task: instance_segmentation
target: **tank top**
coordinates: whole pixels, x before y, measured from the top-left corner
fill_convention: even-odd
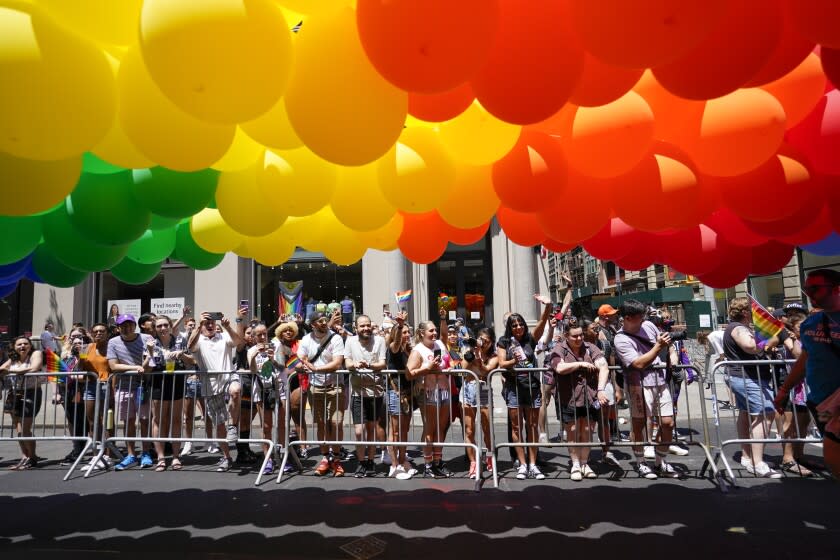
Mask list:
[[[110,373],[110,369],[107,358],[106,356],[98,352],[96,343],[91,343],[87,349],[87,360],[80,360],[80,368],[86,371],[91,371],[97,373],[100,381],[106,381]]]
[[[386,369],[391,370],[397,370],[402,373],[396,374],[392,374],[390,378],[396,386],[402,390],[409,390],[411,385],[405,374],[408,359],[408,355],[404,352],[393,353],[389,346],[386,350]],[[393,389],[390,382],[388,389]]]
[[[443,390],[449,390],[449,376],[445,374],[430,373],[423,376],[424,384],[427,391],[436,387]],[[434,349],[427,348],[424,343],[419,343],[414,347],[420,355],[424,362],[431,362],[434,357]],[[441,369],[445,370],[450,367],[450,358],[448,352],[440,341],[435,341],[435,347],[441,350]]]
[[[724,332],[723,339],[724,354],[727,360],[753,360],[766,359],[766,354],[762,351],[757,355],[751,354],[742,349],[734,339],[732,334],[735,329],[744,326],[744,323],[733,321],[728,324]],[[740,377],[744,375],[752,379],[758,379],[771,380],[772,376],[769,364],[767,365],[754,365],[750,366],[732,365],[726,365],[728,375],[733,376]]]

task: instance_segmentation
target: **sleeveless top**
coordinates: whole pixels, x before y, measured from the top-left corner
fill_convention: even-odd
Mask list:
[[[443,390],[449,390],[449,375],[443,374],[430,373],[422,376],[427,391],[436,387]],[[424,343],[419,343],[414,347],[421,357],[424,362],[429,362],[433,360],[434,356],[434,349],[427,348]],[[436,340],[435,345],[441,352],[441,369],[445,370],[450,368],[450,360],[449,353],[441,342]]]
[[[757,360],[766,359],[766,355],[763,350],[757,355],[748,353],[741,348],[735,340],[732,333],[736,328],[741,327],[747,328],[743,323],[734,321],[728,324],[724,332],[723,339],[724,354],[727,360]],[[761,379],[768,381],[772,379],[771,369],[769,364],[767,365],[750,365],[746,366],[736,365],[727,365],[726,368],[729,375],[739,377],[745,376],[754,380]]]

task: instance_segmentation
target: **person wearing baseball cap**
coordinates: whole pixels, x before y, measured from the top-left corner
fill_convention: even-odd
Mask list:
[[[617,332],[618,322],[619,317],[618,310],[609,304],[602,304],[598,309],[598,314],[597,322],[600,327],[599,332],[599,339],[603,341],[605,358],[610,366],[615,365],[614,344],[614,339]],[[615,390],[615,401],[619,409],[625,409],[628,407],[623,390],[624,384],[624,376],[623,371],[618,371],[612,373]]]
[[[807,311],[804,305],[800,302],[792,302],[785,305],[783,309],[785,314],[788,315],[794,313],[799,313],[807,315]]]
[[[601,317],[614,316],[617,314],[618,310],[612,306],[608,304],[602,304],[598,309],[598,314],[599,318]]]

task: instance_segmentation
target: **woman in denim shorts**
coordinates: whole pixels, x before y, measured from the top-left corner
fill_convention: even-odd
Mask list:
[[[485,447],[490,448],[489,387],[486,381],[488,374],[498,367],[498,359],[495,349],[495,335],[491,329],[485,328],[478,331],[475,346],[465,348],[462,355],[465,368],[475,374],[478,379],[471,377],[465,377],[460,395],[465,431],[465,442],[475,444],[475,433],[476,411],[480,409],[483,443]],[[470,462],[469,477],[474,479],[478,476],[477,459],[474,450],[470,447],[466,447],[467,452]],[[491,460],[488,456],[488,470],[492,470]]]

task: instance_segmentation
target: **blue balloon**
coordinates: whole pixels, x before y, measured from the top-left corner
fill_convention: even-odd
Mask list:
[[[44,283],[43,279],[36,273],[32,266],[31,260],[27,265],[24,273],[24,277],[34,282],[39,283]]]
[[[32,258],[31,254],[22,259],[13,263],[4,265],[0,265],[0,285],[12,284],[16,284],[18,280],[24,276]]]
[[[833,232],[823,239],[817,242],[801,246],[802,249],[812,254],[819,256],[836,256],[840,255],[840,234]]]
[[[7,284],[6,283],[0,284],[0,298],[4,298],[12,294],[16,290],[18,282],[14,280],[14,282]]]

